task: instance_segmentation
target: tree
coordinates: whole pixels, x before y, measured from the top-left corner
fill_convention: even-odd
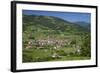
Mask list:
[[[91,46],[90,40],[91,42],[90,35],[91,34],[88,34],[84,35],[83,43],[81,47],[81,55],[84,56],[89,56],[90,58],[91,54],[91,48],[90,44]]]

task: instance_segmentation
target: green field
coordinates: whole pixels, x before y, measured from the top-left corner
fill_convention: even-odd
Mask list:
[[[60,55],[59,57],[52,57],[52,55],[53,51],[51,50],[42,49],[42,50],[39,49],[35,50],[29,49],[31,50],[23,50],[23,62],[37,62],[50,61],[60,61],[73,60],[85,60],[90,59],[90,57],[82,56],[80,56],[79,54],[75,54],[69,53],[68,55],[68,53],[61,50],[56,53]],[[68,52],[70,52],[69,50]],[[65,49],[65,51],[66,51],[66,50]]]

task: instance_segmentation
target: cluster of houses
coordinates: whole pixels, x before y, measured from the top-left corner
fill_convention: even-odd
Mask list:
[[[62,40],[52,39],[48,39],[42,40],[44,39],[40,40],[32,40],[28,41],[26,48],[31,48],[33,46],[39,47],[43,47],[47,45],[52,46],[61,47],[65,45],[70,45],[71,41],[69,40]]]
[[[45,40],[41,39],[43,40],[31,40],[27,42],[26,49],[32,48],[34,46],[39,47],[37,48],[42,47],[44,48],[44,46],[49,45],[49,46],[53,46],[53,49],[56,50],[57,50],[62,47],[66,45],[72,45],[70,40],[63,40],[57,39],[59,40],[55,39],[43,39]],[[74,47],[75,47],[77,53],[80,54],[81,53],[80,48],[80,46],[78,44],[76,47],[74,43],[73,46]],[[62,57],[58,55],[57,52],[54,52],[52,56],[53,58],[57,57],[59,58]]]

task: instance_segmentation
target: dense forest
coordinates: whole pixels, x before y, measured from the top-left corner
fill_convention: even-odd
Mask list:
[[[51,16],[28,15],[24,15],[23,13],[23,33],[22,40],[23,38],[22,44],[23,42],[23,50],[22,52],[23,62],[37,62],[52,61],[56,61],[79,60],[86,60],[91,58],[91,43],[90,28],[90,24],[88,24],[84,22],[78,22],[74,23],[67,21],[64,20],[60,18]]]

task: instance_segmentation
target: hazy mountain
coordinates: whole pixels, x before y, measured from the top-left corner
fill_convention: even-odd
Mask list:
[[[90,29],[90,23],[85,22],[81,21],[77,22],[74,22],[74,23],[79,25],[85,28]]]

